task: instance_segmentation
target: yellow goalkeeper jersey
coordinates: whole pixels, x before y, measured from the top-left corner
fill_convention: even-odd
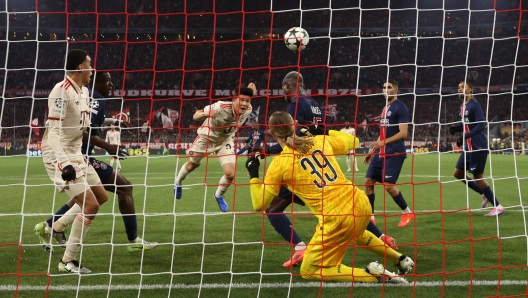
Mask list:
[[[347,179],[339,167],[336,156],[346,154],[349,150],[357,148],[359,141],[356,137],[340,132],[332,131],[331,136],[314,136],[314,145],[306,155],[288,147],[284,147],[282,153],[275,157],[267,169],[260,193],[261,197],[254,199],[267,200],[264,193],[268,192],[276,196],[281,186],[286,187],[300,197],[317,217],[322,220],[323,215],[337,215],[354,214],[354,197],[357,192],[362,192]],[[258,204],[253,204],[256,210]],[[262,204],[267,205],[268,201]]]

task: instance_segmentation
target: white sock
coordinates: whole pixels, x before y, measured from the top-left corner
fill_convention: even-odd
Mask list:
[[[110,166],[113,166],[114,162],[114,160],[112,157],[110,161]]]
[[[189,173],[186,168],[186,164],[184,164],[180,170],[177,177],[176,176],[175,184],[177,185],[181,185],[182,182],[186,177]]]
[[[139,241],[139,237],[137,237],[137,238],[133,240],[129,240],[129,243],[138,243]]]
[[[73,223],[75,219],[77,214],[78,214],[82,211],[80,206],[78,204],[74,204],[67,212],[56,221],[53,223],[52,227],[54,231],[59,232],[63,232],[67,226],[68,226]]]
[[[350,168],[350,155],[346,155],[346,160],[347,168],[351,169]]]
[[[385,237],[385,234],[382,234],[379,238],[381,239],[384,235]]]
[[[62,261],[66,263],[76,259],[77,254],[82,244],[84,237],[92,223],[92,220],[88,219],[82,214],[78,214],[75,218],[74,223],[73,221],[72,227],[63,257]]]
[[[216,191],[215,192],[215,197],[218,198],[224,195],[227,190],[233,181],[231,180],[227,180],[225,175],[220,179],[219,184],[219,185]]]
[[[300,243],[299,243],[294,247],[295,251],[303,250],[306,249],[306,245],[305,243],[301,241]]]
[[[353,162],[355,170],[359,170],[358,167],[357,163],[357,159],[356,156],[353,156]]]
[[[410,211],[409,207],[405,208],[407,209],[402,210],[402,213],[405,214],[411,213],[411,209]]]

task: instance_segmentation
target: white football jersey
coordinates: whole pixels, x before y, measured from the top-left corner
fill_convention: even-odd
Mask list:
[[[339,131],[351,134],[353,136],[355,136],[355,129],[352,127],[348,128],[343,128]]]
[[[203,135],[215,140],[216,141],[224,140],[234,136],[239,126],[242,126],[252,111],[251,105],[249,105],[246,111],[238,117],[238,123],[237,120],[237,116],[233,110],[233,102],[219,101],[204,108],[204,113],[208,114],[212,108],[217,113],[217,117],[215,118],[208,117],[197,131],[199,135]]]
[[[106,141],[109,143],[113,145],[119,145],[120,143],[120,132],[116,130],[113,131],[109,130],[106,135]]]
[[[42,151],[44,162],[58,163],[62,166],[69,164],[71,159],[77,159],[82,158],[81,150],[83,131],[91,124],[90,119],[89,94],[88,90],[85,86],[80,87],[68,77],[61,82],[56,84],[49,96],[48,103],[48,118],[46,122],[46,128],[42,142]]]

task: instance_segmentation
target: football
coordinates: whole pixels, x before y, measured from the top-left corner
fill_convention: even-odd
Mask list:
[[[292,27],[285,33],[284,38],[285,43],[289,50],[296,51],[305,49],[305,48],[309,42],[309,36],[306,30],[300,27]]]

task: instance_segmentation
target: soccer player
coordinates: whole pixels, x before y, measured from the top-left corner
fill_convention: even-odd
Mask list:
[[[119,130],[116,130],[114,125],[112,123],[110,130],[107,132],[105,141],[113,145],[120,145],[120,134]],[[117,168],[117,172],[121,170],[121,167],[119,159],[115,156],[111,156],[110,165],[111,166],[113,166],[115,160]],[[110,75],[107,73],[106,73],[106,74]]]
[[[295,231],[289,218],[284,214],[284,210],[293,202],[304,207],[305,204],[298,196],[294,194],[286,187],[281,187],[278,195],[274,198],[266,209],[267,216],[271,224],[274,228],[285,240],[293,245],[294,252],[288,261],[284,262],[282,267],[288,267],[300,264],[303,260],[306,249],[306,245]],[[312,124],[310,128],[322,123],[323,118],[322,109],[318,103],[309,96],[305,94],[303,76],[295,70],[287,74],[283,80],[283,91],[285,96],[285,100],[289,103],[287,111],[298,124]],[[384,235],[374,224],[370,224],[369,230],[382,239],[389,245],[397,249],[394,238]],[[283,150],[279,143],[273,146],[266,148],[266,154],[278,154]],[[297,130],[297,134],[301,134],[301,126]],[[253,149],[254,153],[257,150]]]
[[[155,242],[148,242],[138,237],[137,222],[133,197],[133,187],[129,181],[109,165],[92,157],[88,157],[88,162],[94,169],[101,181],[105,182],[104,189],[118,195],[119,208],[122,215],[126,233],[129,241],[127,248],[129,252],[154,249],[159,244]],[[85,156],[90,155],[95,145],[106,150],[113,155],[117,155],[118,151],[118,144],[112,144],[104,141],[96,136],[99,132],[101,127],[106,123],[120,123],[112,118],[105,118],[105,109],[106,101],[104,97],[109,95],[113,86],[110,74],[106,72],[96,74],[93,90],[89,91],[93,99],[90,104],[91,110],[91,127],[90,132],[86,132],[83,139],[81,152]],[[50,241],[51,235],[62,245],[67,241],[64,232],[65,228],[75,219],[76,214],[80,212],[80,207],[70,200],[57,211],[54,216],[50,217],[47,221],[39,223],[35,227],[35,232],[41,243],[47,250],[51,250],[51,245]]]
[[[91,273],[89,269],[82,266],[76,259],[77,254],[97,212],[100,205],[107,201],[108,197],[98,175],[92,165],[86,163],[81,150],[83,132],[90,122],[89,91],[83,85],[89,83],[92,72],[90,56],[83,50],[72,49],[67,53],[66,62],[67,75],[64,80],[56,84],[49,96],[48,103],[49,114],[42,142],[42,152],[44,165],[48,174],[58,191],[64,192],[77,204],[79,212],[73,221],[69,239],[63,256],[58,266],[59,271],[77,273]]]
[[[248,138],[247,143],[243,148],[237,151],[237,155],[246,153],[249,154],[252,152],[252,148],[255,146],[261,146],[264,141],[265,134],[264,130],[260,129],[258,124],[253,125],[253,132],[251,132]]]
[[[176,199],[182,198],[182,183],[188,174],[200,166],[201,160],[209,154],[215,153],[223,169],[224,174],[220,180],[219,185],[213,196],[222,212],[228,212],[228,205],[224,199],[224,195],[234,179],[236,160],[234,149],[234,136],[237,131],[238,127],[243,125],[251,113],[252,109],[250,102],[253,95],[256,91],[256,86],[251,82],[247,88],[239,88],[236,92],[236,96],[231,102],[225,101],[219,101],[213,104],[207,106],[202,110],[197,110],[193,116],[193,121],[203,121],[203,123],[197,131],[198,135],[190,148],[186,151],[190,158],[181,168],[175,180],[175,186],[174,190]]]
[[[458,90],[459,98],[463,101],[459,109],[459,114],[461,118],[461,123],[448,129],[453,136],[457,132],[463,132],[463,136],[456,142],[459,147],[463,147],[464,153],[460,155],[454,171],[454,176],[469,187],[482,196],[482,208],[485,208],[490,201],[494,207],[486,216],[497,216],[505,213],[505,209],[498,201],[489,185],[484,178],[483,174],[489,151],[489,145],[488,140],[484,132],[487,124],[481,106],[473,97],[473,87],[471,83],[462,81],[458,86]],[[473,180],[466,175],[465,171],[473,174]]]
[[[347,170],[349,173],[351,170],[351,158],[352,156],[352,161],[355,171],[358,172],[359,170],[357,164],[357,160],[355,154],[355,150],[351,150],[346,154],[346,158]],[[346,126],[339,131],[343,132],[348,133],[352,135],[352,136],[356,136],[354,128],[350,126],[350,122],[345,122]]]
[[[381,114],[380,123],[380,134],[377,140],[371,144],[369,153],[365,157],[363,164],[369,164],[365,180],[365,192],[368,197],[372,207],[372,214],[374,214],[374,203],[375,199],[374,186],[376,182],[383,183],[385,189],[402,211],[402,218],[397,227],[406,227],[415,217],[409,208],[401,192],[395,185],[400,174],[404,162],[406,158],[406,151],[404,140],[407,136],[408,131],[409,113],[407,108],[404,103],[397,98],[398,83],[392,79],[383,84],[383,89],[387,102]],[[371,219],[375,222],[373,215]]]
[[[329,135],[300,137],[295,135],[294,120],[287,112],[274,112],[269,120],[270,132],[283,149],[280,155],[274,157],[266,171],[264,183],[259,180],[259,158],[255,156],[248,158],[246,165],[251,178],[250,190],[253,207],[256,211],[263,211],[279,193],[283,184],[306,203],[319,222],[314,236],[308,245],[301,265],[300,272],[303,278],[325,281],[364,282],[382,282],[407,283],[404,278],[386,270],[379,264],[375,262],[369,264],[366,269],[352,268],[342,264],[342,260],[349,246],[355,243],[383,257],[387,257],[398,269],[400,274],[411,272],[415,264],[410,258],[395,251],[366,229],[370,221],[371,209],[369,201],[364,192],[359,189],[346,179],[337,162],[335,155],[343,154],[358,147],[360,141],[352,135],[333,130],[328,131]]]

